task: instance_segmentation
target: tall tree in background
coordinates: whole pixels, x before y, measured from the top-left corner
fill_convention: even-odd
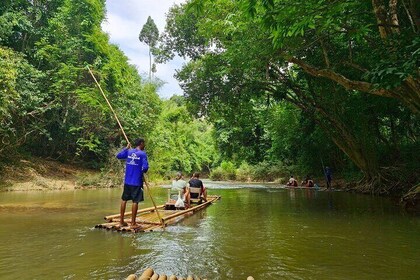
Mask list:
[[[149,80],[151,79],[152,65],[152,51],[155,47],[159,38],[159,31],[153,19],[149,16],[139,35],[139,38],[140,42],[143,42],[149,46]]]

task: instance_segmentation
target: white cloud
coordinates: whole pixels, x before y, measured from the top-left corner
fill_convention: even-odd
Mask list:
[[[184,0],[106,0],[107,15],[106,20],[102,25],[102,29],[109,34],[111,43],[118,45],[128,58],[132,64],[136,65],[140,74],[148,73],[149,67],[149,63],[148,46],[140,42],[138,38],[141,29],[150,15],[158,27],[160,33],[163,32],[166,22],[166,14],[171,6],[184,2]],[[158,64],[156,76],[167,83],[159,90],[159,95],[164,98],[168,98],[174,94],[181,95],[182,91],[173,75],[175,74],[175,69],[179,69],[184,61],[179,57],[165,64]]]

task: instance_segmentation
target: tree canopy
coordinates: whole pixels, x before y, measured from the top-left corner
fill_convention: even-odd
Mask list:
[[[162,58],[171,59],[175,54],[186,56],[191,60],[176,74],[186,95],[189,110],[199,116],[205,116],[214,124],[222,154],[238,163],[282,160],[288,164],[298,164],[315,173],[322,157],[340,171],[359,169],[365,177],[359,187],[362,191],[379,193],[400,190],[407,180],[417,181],[419,161],[410,155],[409,149],[418,150],[419,116],[419,56],[418,25],[414,22],[416,2],[384,1],[363,2],[357,1],[260,1],[252,0],[230,1],[191,0],[184,4],[173,7],[168,16],[167,25],[161,41]]]
[[[0,107],[1,161],[19,152],[66,161],[72,161],[98,168],[103,167],[113,156],[117,147],[124,145],[124,138],[109,108],[86,68],[89,65],[116,112],[130,140],[142,136],[152,143],[147,150],[153,159],[151,163],[159,168],[152,171],[158,174],[167,174],[179,167],[185,171],[198,170],[208,165],[212,156],[202,151],[203,143],[210,140],[198,138],[191,136],[212,129],[203,122],[188,126],[195,121],[187,114],[180,120],[176,122],[182,131],[170,137],[177,137],[177,150],[173,150],[174,154],[160,153],[161,144],[152,141],[162,141],[169,121],[161,114],[169,101],[163,102],[157,94],[160,83],[145,81],[140,77],[136,68],[128,63],[128,59],[118,47],[109,43],[108,35],[101,30],[101,24],[105,16],[105,2],[101,0],[52,0],[30,1],[7,1],[0,8]],[[150,16],[140,36],[151,47],[155,47],[159,33]],[[181,159],[191,152],[191,162],[184,163]],[[182,144],[181,140],[187,136],[192,142]],[[187,150],[181,155],[176,155],[177,151],[183,149]],[[165,162],[168,166],[160,166],[160,162]],[[180,104],[179,110],[186,110]]]
[[[159,31],[153,19],[149,16],[146,23],[143,26],[139,35],[139,40],[149,46],[149,80],[151,80],[152,66],[152,50],[155,48],[159,38]]]

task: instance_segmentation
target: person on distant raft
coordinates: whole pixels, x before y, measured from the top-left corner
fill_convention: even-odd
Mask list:
[[[293,176],[294,175],[291,175],[289,180],[286,185],[289,186],[297,187],[298,186],[298,182],[297,181]]]
[[[189,193],[188,184],[184,179],[183,181],[183,176],[181,172],[177,172],[175,179],[175,180],[172,181],[172,190],[177,192],[179,194],[176,198],[177,202],[174,206],[178,208],[177,204],[179,199],[180,200],[186,205],[180,206],[181,207],[185,207],[187,210],[189,207]],[[178,204],[182,205],[182,202]]]
[[[325,166],[325,174],[327,181],[327,188],[330,189],[331,187],[332,176],[332,172],[331,168],[327,166],[326,168]]]
[[[145,146],[145,141],[143,138],[139,138],[134,141],[135,148],[133,150],[130,144],[116,155],[117,159],[126,160],[125,171],[124,188],[121,199],[122,199],[120,209],[120,226],[128,226],[124,221],[124,215],[127,201],[132,199],[132,210],[131,227],[137,227],[136,219],[138,208],[138,204],[140,201],[144,201],[143,186],[143,174],[147,172],[149,167],[148,162],[147,155],[144,150]]]
[[[190,198],[199,198],[202,200],[207,201],[207,193],[206,189],[203,184],[203,182],[199,179],[200,173],[196,172],[195,172],[189,182],[189,187],[192,188],[200,188],[200,190],[199,197],[193,197],[193,195],[197,196],[199,194],[191,193],[190,194]],[[187,203],[190,204],[189,201],[189,197]]]
[[[311,179],[309,175],[308,174],[303,182],[302,180],[301,186],[304,187],[314,187],[314,183],[312,179]]]

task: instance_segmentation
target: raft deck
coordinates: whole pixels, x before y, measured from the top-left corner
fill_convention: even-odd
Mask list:
[[[120,214],[110,215],[103,218],[108,222],[94,226],[97,228],[122,232],[147,232],[160,230],[164,227],[176,223],[195,212],[207,207],[220,198],[220,196],[214,195],[208,195],[207,201],[187,209],[176,209],[170,210],[172,205],[169,203],[164,204],[156,207],[161,220],[159,220],[155,207],[151,207],[139,210],[136,219],[137,227],[131,227],[131,211],[124,214],[124,221],[128,226],[119,226]]]

